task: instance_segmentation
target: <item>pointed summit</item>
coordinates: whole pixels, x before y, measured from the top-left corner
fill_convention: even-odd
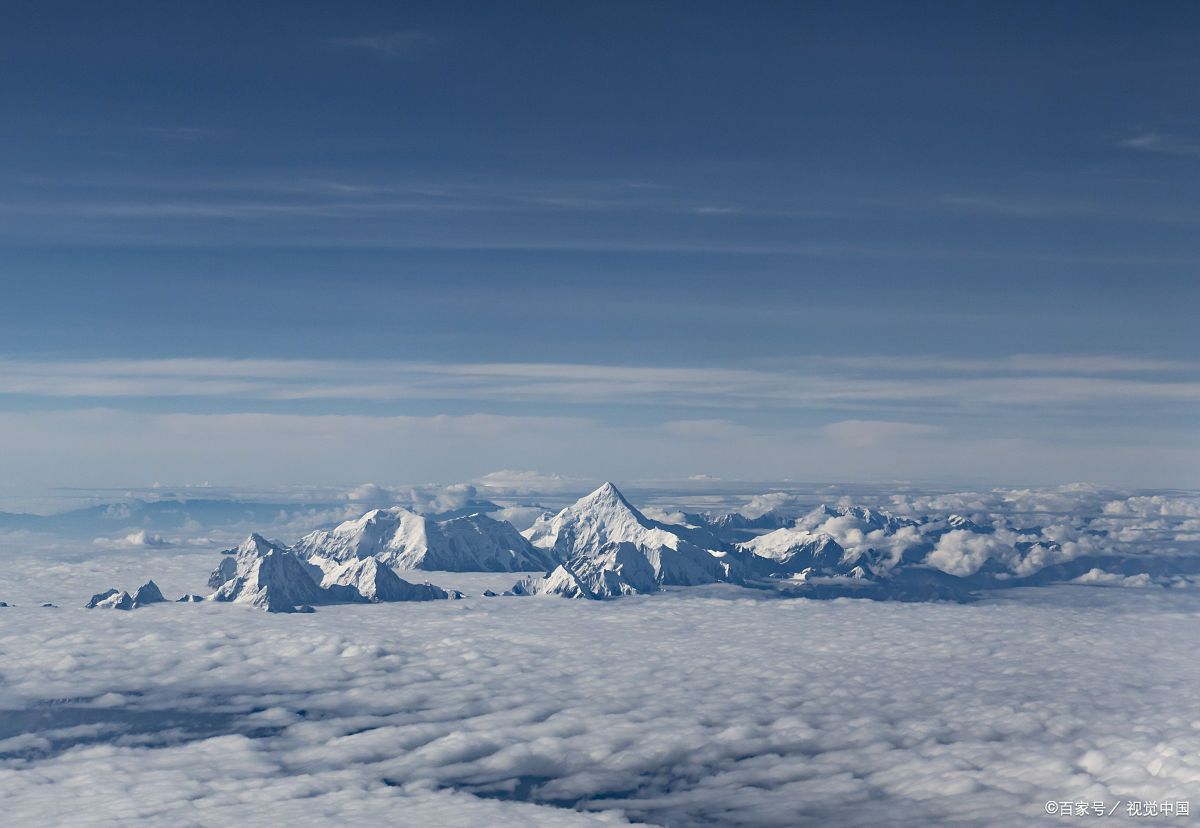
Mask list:
[[[625,590],[644,591],[660,584],[703,583],[718,579],[725,574],[721,559],[724,545],[707,531],[693,527],[662,523],[649,518],[629,503],[613,484],[606,483],[553,516],[544,516],[524,533],[534,546],[549,551],[562,563],[569,565],[555,583],[568,591],[591,592],[608,597],[621,591],[605,572],[610,569],[634,567],[629,561],[640,558],[640,567],[650,573],[646,578],[623,581]],[[568,582],[576,583],[575,587],[562,586]]]
[[[318,583],[322,573],[287,549],[272,545],[261,552],[252,547],[241,550],[237,556],[233,576],[224,582],[209,599],[215,601],[245,603],[274,612],[292,612],[297,605],[324,603],[326,597]],[[255,536],[242,545],[247,548]]]
[[[594,491],[578,500],[555,515],[542,517],[524,534],[535,547],[551,551],[559,561],[565,561],[581,553],[593,552],[609,542],[626,542],[639,543],[649,546],[676,546],[680,538],[660,528],[629,503],[614,485],[607,482]]]
[[[607,481],[595,490],[577,501],[576,506],[581,506],[587,504],[601,504],[622,505],[628,509],[636,511],[634,508],[613,483]]]
[[[154,581],[150,580],[145,584],[138,588],[133,596],[133,600],[136,607],[140,607],[153,603],[161,603],[166,601],[160,589]]]
[[[237,554],[249,554],[257,556],[265,554],[273,549],[285,549],[284,545],[277,541],[273,541],[266,538],[261,534],[254,532],[236,548],[228,551]]]

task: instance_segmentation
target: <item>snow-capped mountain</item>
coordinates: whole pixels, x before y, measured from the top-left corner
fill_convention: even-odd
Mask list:
[[[130,610],[146,606],[155,603],[162,603],[166,601],[155,581],[151,580],[137,589],[132,597],[127,591],[123,591],[113,588],[93,595],[84,608],[91,609],[96,608],[126,610]]]
[[[287,547],[277,540],[270,540],[257,533],[253,533],[238,546],[221,552],[223,556],[217,567],[212,571],[207,582],[207,586],[216,589],[236,576],[238,568],[238,559],[244,555],[252,557],[261,556],[272,550],[286,551]]]
[[[323,566],[317,566],[304,559],[299,553],[254,534],[238,547],[236,558],[224,558],[213,577],[222,571],[227,560],[234,560],[235,570],[215,591],[209,600],[248,604],[274,612],[290,612],[316,604],[358,603],[391,601],[419,601],[459,597],[430,584],[416,585],[400,579],[385,563],[373,557],[355,558],[342,562],[317,558]]]
[[[793,528],[812,531],[816,529],[831,519],[844,519],[855,524],[864,532],[882,530],[890,534],[894,533],[904,527],[915,527],[919,525],[917,521],[907,518],[898,517],[886,511],[863,506],[832,506],[823,504],[795,521]]]
[[[167,600],[163,595],[160,589],[154,581],[150,580],[145,584],[138,588],[133,597],[135,607],[143,606],[154,603],[163,603]]]
[[[340,563],[329,561],[320,585],[327,589],[334,586],[353,587],[361,596],[371,602],[410,601],[422,601],[444,599],[451,597],[447,591],[428,583],[417,585],[402,579],[388,566],[374,557],[362,559],[356,559]]]
[[[233,577],[227,580],[210,596],[210,600],[247,604],[265,609],[270,612],[292,612],[299,606],[325,602],[330,596],[319,584],[323,574],[320,569],[308,563],[296,554],[253,534],[239,549],[236,559],[236,569]]]
[[[630,504],[614,485],[606,482],[596,490],[552,516],[543,516],[523,533],[535,547],[549,551],[560,561],[567,561],[581,554],[593,553],[606,544],[627,542],[648,548],[666,547],[675,548],[685,542],[702,549],[722,550],[725,545],[709,532],[701,528],[661,523],[648,518]]]
[[[560,565],[544,578],[526,578],[513,587],[514,594],[552,594],[575,598],[603,599],[625,595],[657,592],[662,585],[695,586],[729,579],[728,574],[720,559],[709,552],[683,541],[675,548],[668,546],[648,547],[625,541],[607,543],[593,551],[582,552]]]
[[[634,508],[610,482],[554,515],[541,518],[525,533],[533,544],[563,560],[545,579],[527,579],[512,590],[520,594],[557,594],[571,597],[604,598],[628,594],[653,592],[665,585],[686,586],[741,579],[739,560],[705,530],[653,521]]]
[[[994,531],[994,527],[982,525],[964,516],[957,514],[950,514],[946,520],[947,525],[954,530],[964,530],[976,533],[989,533]]]
[[[207,584],[210,588],[215,588],[219,587],[228,580],[235,576],[237,568],[236,559],[228,555],[223,557],[217,567],[213,570],[208,579]]]
[[[97,608],[127,610],[133,609],[133,600],[128,592],[111,588],[105,592],[94,594],[84,608],[92,609]]]
[[[304,536],[293,549],[306,558],[323,558],[341,562],[372,557],[398,569],[462,571],[517,571],[546,570],[558,563],[550,555],[533,547],[512,525],[477,513],[439,522],[400,507],[373,510],[356,519],[347,521],[330,530],[320,530]]]
[[[857,563],[857,556],[847,556],[847,552],[832,536],[823,533],[813,534],[805,530],[783,528],[766,534],[742,544],[740,548],[774,563],[779,574],[795,574],[808,570],[823,574],[835,575],[848,574]]]
[[[765,533],[790,525],[794,520],[772,510],[753,518],[736,512],[716,514],[706,513],[685,513],[684,517],[690,525],[705,527],[719,539],[727,543],[737,543],[746,541]]]

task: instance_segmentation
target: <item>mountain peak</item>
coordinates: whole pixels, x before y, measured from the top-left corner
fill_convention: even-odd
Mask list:
[[[285,548],[279,542],[270,540],[255,531],[239,546],[226,552],[244,555],[257,556],[268,554],[273,550]]]
[[[606,481],[598,488],[578,501],[576,505],[603,504],[621,505],[631,510],[634,508],[613,483]]]

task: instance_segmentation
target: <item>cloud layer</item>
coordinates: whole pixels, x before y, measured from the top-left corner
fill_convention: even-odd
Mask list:
[[[969,606],[754,600],[698,592],[596,605],[562,600],[472,599],[451,604],[326,608],[315,616],[279,618],[223,606],[161,606],[130,614],[89,615],[86,632],[76,610],[6,609],[1,707],[26,711],[67,694],[89,713],[87,729],[47,715],[40,726],[0,741],[0,785],[9,818],[19,823],[59,824],[67,814],[146,821],[265,825],[290,812],[321,822],[393,812],[426,824],[586,824],[591,813],[664,825],[862,825],[995,824],[997,814],[1034,824],[1045,800],[1185,799],[1200,783],[1200,711],[1193,690],[1200,672],[1179,654],[1196,638],[1195,594],[1157,590],[1148,602],[1142,591],[1063,586]],[[136,726],[137,717],[169,716],[176,728],[147,734]],[[1174,648],[1146,651],[1146,640],[1171,640]],[[711,629],[736,630],[736,634],[697,636]]]
[[[1200,784],[1200,669],[1185,655],[1200,643],[1196,584],[1091,570],[1069,584],[992,593],[972,605],[769,599],[761,592],[721,584],[608,603],[480,597],[511,585],[512,574],[411,573],[469,593],[461,602],[323,607],[314,615],[274,616],[227,605],[156,605],[131,613],[95,613],[77,608],[92,591],[153,578],[169,597],[202,590],[219,545],[203,539],[242,527],[237,507],[219,512],[233,525],[202,525],[182,506],[180,538],[165,548],[139,527],[136,501],[98,510],[115,541],[99,552],[42,532],[0,534],[0,598],[17,606],[0,609],[0,797],[13,824],[130,824],[271,825],[285,818],[320,824],[394,819],[425,825],[820,825],[841,826],[1039,823],[1044,801],[1183,800]],[[1200,547],[1194,492],[1130,494],[1087,485],[931,493],[823,487],[738,496],[714,494],[709,480],[693,494],[664,491],[651,498],[665,507],[736,501],[797,514],[819,499],[884,504],[905,515],[966,514],[997,529],[993,536],[946,532],[933,553],[942,568],[972,570],[1024,537],[1055,542],[1064,556],[1107,550],[1165,556]],[[559,490],[564,480],[554,475],[505,471],[470,486],[356,486],[322,513],[297,502],[264,528],[293,540],[301,528],[396,496],[439,509],[471,495]],[[812,530],[830,532],[848,547],[905,548],[915,528],[880,534],[853,516],[815,516]]]

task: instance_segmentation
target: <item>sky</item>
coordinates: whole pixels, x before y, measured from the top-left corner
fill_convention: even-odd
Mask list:
[[[473,479],[498,470],[532,470],[598,479],[909,480],[1200,486],[1200,233],[1199,7],[1186,3],[290,3],[8,2],[0,7],[0,447],[1,489],[201,483],[284,485]]]

